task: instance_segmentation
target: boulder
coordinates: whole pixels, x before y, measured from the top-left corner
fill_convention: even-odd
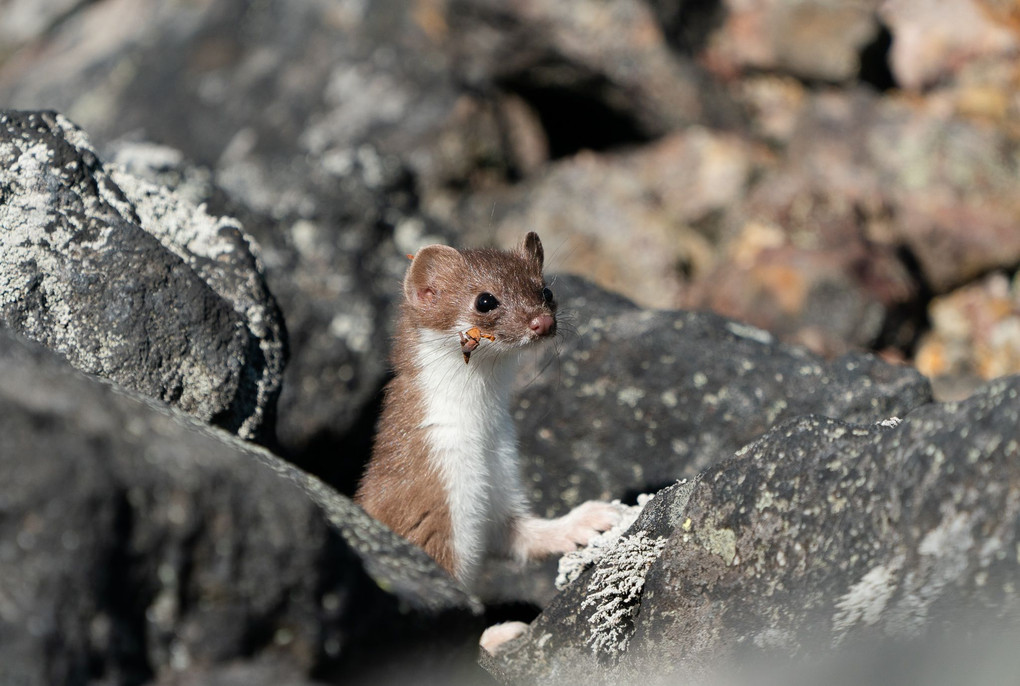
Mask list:
[[[702,58],[720,77],[756,70],[784,73],[806,80],[837,82],[849,82],[859,78],[862,66],[862,53],[879,35],[879,25],[876,11],[879,3],[874,0],[850,4],[811,0],[769,0],[753,3],[724,0],[718,13],[722,18],[717,29],[706,38]],[[659,5],[669,4],[658,0]]]
[[[754,664],[802,665],[823,657],[865,655],[877,646],[924,646],[924,640],[946,638],[962,653],[966,646],[986,648],[1019,617],[1020,562],[1016,554],[1020,532],[1020,377],[1003,377],[961,403],[927,404],[905,414],[902,422],[850,423],[815,414],[783,422],[721,463],[660,492],[616,545],[550,603],[524,636],[490,665],[503,683],[626,684],[704,682]],[[927,668],[938,654],[929,649]]]
[[[433,185],[462,184],[479,162],[503,156],[491,108],[456,90],[443,49],[444,36],[431,34],[429,15],[405,3],[375,2],[357,6],[326,2],[253,4],[239,0],[200,5],[189,2],[147,0],[140,2],[82,3],[49,35],[0,64],[0,101],[20,107],[54,107],[85,128],[101,149],[116,147],[127,157],[124,142],[154,142],[181,152],[180,158],[136,163],[140,170],[150,165],[167,180],[178,169],[206,169],[207,183],[188,171],[190,191],[213,212],[237,217],[262,246],[267,282],[283,308],[293,346],[277,428],[280,452],[352,491],[372,423],[372,404],[387,375],[388,341],[395,316],[392,303],[408,254],[425,243],[450,239],[450,234],[418,211],[418,177]],[[347,464],[336,456],[351,446],[361,446],[361,455]]]
[[[722,219],[713,268],[692,282],[683,306],[706,308],[750,322],[831,356],[856,348],[912,350],[926,325],[924,314],[927,300],[993,270],[1012,267],[1020,258],[1020,233],[1014,229],[1020,210],[1015,191],[1017,141],[1008,131],[990,126],[936,102],[884,96],[859,90],[808,94],[776,106],[785,111],[795,132],[775,164],[764,167],[753,185]],[[763,117],[783,119],[762,105]]]
[[[458,0],[450,4],[446,19],[450,27],[451,64],[464,81],[482,90],[495,87],[518,94],[534,107],[549,138],[551,158],[561,157],[585,149],[600,149],[649,140],[687,124],[733,117],[725,111],[723,90],[707,80],[702,69],[690,58],[672,51],[652,8],[640,0],[582,1],[570,5],[486,0]]]
[[[680,478],[691,478],[731,456],[734,452],[779,423],[810,413],[866,424],[905,414],[931,400],[930,384],[912,368],[888,364],[870,355],[854,354],[827,361],[802,348],[781,343],[766,331],[706,312],[648,311],[576,277],[558,277],[550,283],[560,302],[561,329],[554,348],[527,361],[512,410],[518,426],[523,478],[538,514],[555,517],[587,499],[634,499],[639,493],[654,492]],[[525,575],[514,565],[494,565],[481,593],[488,600],[527,601],[542,605],[553,596],[554,561]]]
[[[257,447],[117,385],[82,375],[53,353],[0,328],[0,682],[24,685],[105,683],[226,684],[309,684],[314,679],[352,683],[407,683],[408,675],[442,684],[471,673],[480,626],[480,607],[420,550],[398,538],[328,486]]]
[[[0,322],[62,353],[76,368],[105,377],[253,440],[270,437],[286,352],[282,318],[264,280],[256,247],[235,219],[215,217],[164,189],[102,164],[82,131],[57,113],[8,111],[0,114]]]
[[[898,84],[904,88],[918,91],[929,86],[943,86],[954,81],[976,81],[992,88],[1006,98],[1012,88],[1008,82],[1008,75],[1016,75],[1016,54],[1020,46],[1020,35],[1016,23],[1016,7],[1008,3],[984,2],[980,0],[957,0],[951,3],[940,3],[929,0],[891,0],[881,4],[880,13],[883,20],[888,24],[893,37],[889,58],[891,67]],[[997,62],[1008,69],[988,70],[986,64]]]
[[[645,310],[575,277],[560,277],[552,281],[565,325],[552,351],[531,360],[520,378],[521,386],[513,411],[518,422],[526,483],[532,483],[531,499],[550,514],[592,498],[633,496],[703,472],[778,423],[805,414],[819,414],[856,423],[867,423],[902,415],[932,399],[929,382],[912,368],[886,363],[870,355],[853,354],[827,361],[800,347],[784,344],[763,330],[707,312]]]
[[[448,231],[421,216],[414,207],[408,170],[395,159],[366,146],[353,156],[342,178],[312,167],[301,169],[303,183],[317,186],[325,198],[322,210],[329,216],[301,218],[286,213],[281,218],[253,208],[218,184],[219,178],[175,149],[149,143],[121,141],[114,146],[113,159],[137,175],[242,219],[246,229],[257,238],[269,288],[285,313],[290,352],[278,404],[276,448],[282,455],[351,494],[367,454],[374,427],[375,402],[388,373],[387,356],[407,253],[416,251],[424,242],[448,242]]]
[[[516,245],[527,231],[537,231],[546,245],[548,269],[582,275],[649,308],[676,308],[683,302],[688,280],[700,278],[714,267],[718,217],[740,202],[769,158],[764,148],[742,136],[691,126],[636,149],[601,153],[587,151],[552,163],[531,178],[514,185],[469,194],[448,219],[465,236],[483,237],[504,246]]]

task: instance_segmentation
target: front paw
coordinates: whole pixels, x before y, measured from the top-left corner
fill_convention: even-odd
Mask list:
[[[512,551],[517,558],[524,560],[541,558],[551,554],[559,554],[573,551],[589,544],[595,536],[614,527],[621,519],[626,508],[621,505],[595,501],[589,501],[578,506],[564,516],[554,519],[542,519],[534,517],[526,517],[516,521],[514,536],[512,542]]]
[[[561,552],[567,552],[586,545],[597,535],[610,529],[620,521],[622,516],[622,507],[616,504],[598,501],[588,501],[578,506],[562,518],[563,527],[562,531],[566,544]]]

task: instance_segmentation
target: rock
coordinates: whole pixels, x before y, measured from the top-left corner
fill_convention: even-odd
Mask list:
[[[518,426],[523,478],[538,514],[555,516],[588,499],[629,499],[707,470],[778,423],[806,414],[821,414],[851,422],[870,423],[905,414],[932,399],[928,382],[912,368],[892,366],[868,355],[852,354],[828,362],[800,348],[786,345],[760,329],[705,312],[647,311],[576,278],[560,277],[551,283],[560,303],[564,331],[558,335],[556,350],[531,360],[520,377],[522,384],[512,409]],[[551,599],[555,562],[531,574],[497,566],[480,595],[491,600],[527,600],[541,604]]]
[[[376,2],[364,5],[252,3],[233,0],[205,5],[177,1],[95,3],[82,6],[32,52],[0,65],[0,101],[35,106],[44,101],[80,123],[100,147],[124,150],[125,142],[150,141],[181,152],[179,157],[132,164],[150,179],[165,184],[177,175],[192,199],[207,203],[211,212],[236,216],[261,245],[267,281],[285,313],[292,346],[277,425],[280,452],[352,492],[372,429],[373,402],[386,380],[394,301],[408,254],[427,242],[449,241],[450,232],[421,214],[418,188],[465,183],[481,159],[488,161],[503,156],[492,108],[455,89],[441,35],[430,35],[434,22],[410,5]],[[336,456],[357,451],[361,453],[345,462]]]
[[[1020,263],[1017,232],[1015,100],[1006,86],[1015,82],[1004,54],[981,52],[949,76],[953,87],[905,95],[886,91],[863,72],[862,54],[886,68],[885,44],[908,30],[895,3],[846,6],[824,2],[682,3],[674,0],[583,2],[567,9],[545,3],[478,0],[352,3],[114,2],[80,4],[52,29],[0,64],[0,102],[57,107],[84,125],[104,153],[132,141],[156,141],[181,153],[147,178],[175,185],[167,169],[190,169],[174,187],[215,214],[237,217],[262,246],[268,282],[286,315],[293,345],[278,425],[281,453],[350,491],[363,460],[336,460],[337,453],[366,456],[379,389],[385,382],[394,303],[406,253],[434,240],[460,245],[515,244],[524,231],[539,228],[554,267],[591,277],[647,306],[715,309],[830,356],[865,348],[910,359],[924,326],[927,301],[986,273]],[[1004,28],[1009,7],[990,4],[991,25]],[[929,14],[957,12],[923,5]]]
[[[306,218],[288,215],[281,220],[251,207],[225,191],[205,168],[198,167],[178,151],[149,144],[118,143],[114,159],[151,181],[164,184],[241,219],[259,242],[268,284],[286,314],[291,353],[284,375],[277,424],[278,447],[284,456],[347,492],[353,492],[374,428],[374,403],[388,372],[387,354],[407,253],[412,253],[424,243],[449,241],[446,230],[423,217],[415,210],[408,171],[399,161],[365,146],[347,162],[351,165],[340,178],[319,170],[305,169],[304,182],[326,194],[329,185],[329,213],[337,216]],[[352,455],[349,459],[337,459],[340,454]]]
[[[932,378],[938,390],[950,399],[961,399],[969,395],[984,381],[1001,376],[1020,373],[1020,276],[1014,274],[1012,280],[1003,273],[993,273],[984,279],[932,300],[928,310],[932,328],[923,336],[915,357],[915,364],[922,373]]]
[[[568,5],[514,1],[460,0],[451,4],[447,19],[451,28],[452,62],[465,81],[482,88],[497,86],[521,95],[537,109],[552,142],[554,158],[586,149],[599,149],[631,141],[649,140],[683,125],[725,116],[721,89],[713,88],[693,61],[672,52],[652,11],[645,3],[635,0],[585,1]]]
[[[1015,231],[1013,218],[1020,215],[1013,180],[1019,173],[1014,152],[1018,143],[1007,134],[931,103],[914,103],[906,99],[882,98],[862,90],[850,93],[829,93],[784,101],[797,133],[774,163],[761,165],[756,181],[721,219],[713,268],[692,283],[683,306],[707,308],[750,322],[829,355],[857,348],[913,350],[924,323],[924,304],[932,294],[944,293],[992,269],[1009,268],[1020,259],[1020,232]]]
[[[1016,26],[1016,7],[1010,3],[978,0],[956,0],[950,3],[942,3],[935,0],[891,0],[881,4],[880,11],[883,21],[888,25],[893,36],[889,60],[898,84],[907,89],[918,90],[959,76],[969,64],[994,59],[1015,63],[1016,54],[1020,47],[1020,34]]]
[[[0,617],[0,682],[24,684],[239,683],[310,684],[313,677],[336,683],[406,683],[408,668],[420,679],[455,680],[473,661],[480,630],[479,606],[420,550],[399,539],[329,487],[261,449],[115,385],[79,375],[54,354],[0,328],[0,534],[0,575],[4,610]]]
[[[463,235],[492,236],[493,242],[514,246],[527,231],[538,231],[547,247],[549,269],[583,275],[648,307],[675,308],[682,302],[687,280],[709,271],[714,262],[713,220],[743,197],[752,178],[766,160],[765,151],[744,138],[694,126],[633,151],[612,153],[582,153],[553,164],[542,175],[513,186],[476,193],[466,199],[450,219]]]
[[[1015,623],[1018,611],[1020,491],[1020,376],[996,380],[962,403],[931,404],[910,411],[899,425],[852,424],[815,414],[783,422],[718,466],[660,492],[618,544],[550,604],[520,641],[494,663],[502,683],[656,683],[667,672],[671,681],[707,681],[738,665],[795,658],[799,664],[844,650],[945,637],[958,643],[966,636]]]
[[[772,0],[767,2],[745,3],[734,1],[720,3],[725,9],[723,22],[707,39],[702,59],[718,74],[725,76],[753,70],[771,71],[795,76],[802,79],[843,82],[855,79],[861,71],[861,54],[867,45],[876,39],[879,30],[876,13],[878,2],[835,3],[818,0]]]
[[[265,284],[257,249],[235,219],[214,217],[168,191],[101,163],[83,132],[58,114],[8,111],[0,114],[0,274],[0,322],[60,352],[77,368],[107,378],[248,438],[264,440],[272,436],[273,418],[285,358],[285,342],[281,316]]]
[[[834,197],[817,196],[809,198],[799,192],[790,205],[777,211],[788,212],[785,221],[769,220],[772,212],[763,212],[758,219],[748,220],[740,234],[729,241],[718,265],[689,289],[685,302],[688,306],[710,310],[768,330],[782,340],[806,346],[816,353],[834,357],[855,350],[879,348],[897,309],[906,307],[918,298],[918,287],[893,247],[861,240],[862,208],[844,204]],[[814,234],[815,244],[798,244],[797,235]],[[898,343],[908,343],[907,334],[898,334]]]
[[[1020,215],[1020,203],[1014,183],[1020,168],[1017,154],[1020,140],[1005,130],[990,128],[968,117],[944,112],[936,105],[925,107],[895,100],[883,102],[876,111],[880,118],[872,125],[863,144],[871,151],[873,168],[878,169],[880,181],[892,191],[897,219],[890,227],[916,257],[924,277],[935,293],[945,292],[992,269],[1014,266],[1020,259],[1020,232],[1016,231],[1015,218]]]
[[[863,424],[903,414],[932,399],[926,379],[908,367],[894,366],[867,355],[851,354],[829,362],[799,347],[785,345],[763,330],[706,312],[644,310],[575,278],[559,277],[553,283],[568,330],[559,335],[556,350],[529,363],[513,411],[518,422],[526,483],[533,483],[532,498],[547,515],[587,499],[630,496],[695,475],[728,456],[778,422],[806,414],[820,414]]]

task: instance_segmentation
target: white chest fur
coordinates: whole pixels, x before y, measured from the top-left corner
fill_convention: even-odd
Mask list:
[[[523,515],[526,509],[519,478],[515,430],[508,408],[510,390],[518,364],[517,352],[499,352],[495,347],[483,346],[473,353],[469,365],[465,363],[456,340],[447,335],[423,334],[416,346],[417,377],[426,398],[426,409],[422,427],[427,429],[431,458],[446,488],[452,526],[457,577],[467,585],[471,585],[486,552],[505,545],[506,525],[510,517]]]

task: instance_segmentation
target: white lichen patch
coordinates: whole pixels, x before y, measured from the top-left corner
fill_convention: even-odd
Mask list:
[[[642,400],[645,394],[643,390],[637,387],[629,386],[618,391],[617,396],[617,401],[621,404],[633,408],[637,406],[638,402]]]
[[[902,564],[902,556],[885,565],[878,565],[870,570],[842,596],[836,601],[836,612],[833,618],[833,646],[838,645],[852,628],[860,622],[867,626],[873,625],[879,621],[887,604],[897,587],[897,573]]]
[[[581,604],[581,610],[593,607],[594,611],[589,618],[590,633],[586,641],[596,656],[606,659],[613,659],[626,650],[634,628],[634,619],[638,612],[648,570],[663,551],[667,539],[659,537],[650,539],[644,530],[634,534],[620,538],[616,545],[608,552],[593,573],[587,588],[587,594]]]
[[[567,553],[560,558],[555,583],[557,589],[562,590],[575,580],[589,567],[597,563],[630,527],[647,504],[654,496],[650,494],[640,494],[637,499],[637,504],[633,506],[622,505],[618,500],[612,503],[618,507],[621,515],[620,519],[612,528],[593,537],[584,548]]]

